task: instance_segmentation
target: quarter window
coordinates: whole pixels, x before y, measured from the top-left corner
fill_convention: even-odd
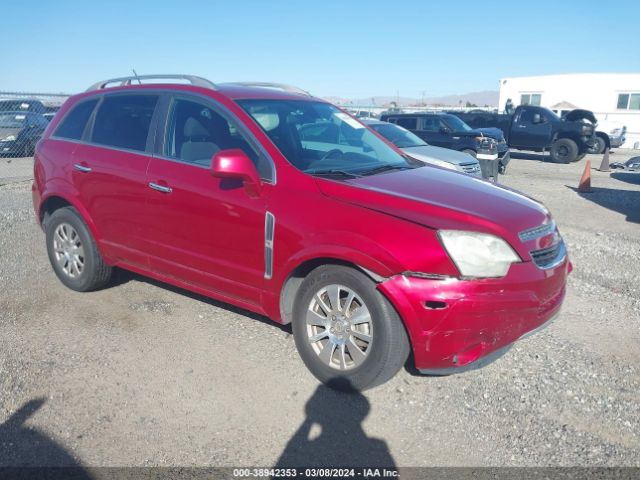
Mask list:
[[[92,142],[102,145],[138,151],[145,151],[152,116],[158,99],[158,95],[116,95],[105,97],[97,112],[93,129]]]
[[[617,109],[632,110],[640,110],[640,93],[624,93],[618,95]]]
[[[72,108],[55,131],[54,136],[68,139],[77,140],[81,139],[88,120],[90,117],[97,103],[98,99],[93,99],[81,103]]]

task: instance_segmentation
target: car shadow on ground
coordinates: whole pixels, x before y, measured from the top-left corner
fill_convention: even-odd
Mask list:
[[[23,405],[0,425],[0,476],[4,478],[45,478],[45,473],[47,478],[59,478],[88,479],[92,478],[76,459],[61,445],[41,431],[26,424],[27,420],[35,414],[45,403],[45,398],[35,398]],[[36,468],[31,473],[33,477],[25,467]],[[49,467],[66,467],[62,470],[52,469]],[[15,476],[10,472],[15,468]]]
[[[542,153],[518,152],[513,152],[513,150],[510,154],[511,159],[526,160],[545,162],[551,162],[551,158],[550,158],[549,154]]]
[[[640,172],[629,172],[619,171],[617,172],[613,172],[610,176],[615,179],[624,182],[637,185],[640,185]]]
[[[110,288],[125,284],[133,280],[151,285],[192,299],[201,302],[206,303],[214,307],[218,308],[259,321],[273,327],[278,328],[284,332],[291,334],[292,329],[290,324],[284,325],[278,323],[265,316],[211,298],[170,284],[123,269],[115,268],[112,278],[108,286]]]
[[[572,190],[585,199],[595,203],[608,209],[625,215],[627,222],[640,223],[640,191],[615,189],[599,187],[592,187],[590,193],[585,193],[581,192],[576,188],[572,186],[566,185],[566,187]],[[615,179],[617,174],[612,174]]]
[[[361,394],[352,390],[347,393],[334,390],[326,385],[320,384],[305,405],[306,417],[290,439],[274,468],[302,467],[363,467],[396,469],[395,462],[385,441],[367,436],[362,427],[362,423],[370,412],[370,402]],[[328,384],[349,390],[350,386],[348,380],[339,378]]]

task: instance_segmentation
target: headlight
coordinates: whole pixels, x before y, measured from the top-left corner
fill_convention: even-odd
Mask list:
[[[10,135],[6,137],[2,140],[5,141],[14,141],[16,140],[16,136],[14,135]]]
[[[439,167],[445,168],[447,169],[458,170],[458,166],[441,160],[433,159],[430,158],[428,162],[430,164],[435,165]]]
[[[440,230],[438,234],[444,247],[462,275],[468,277],[502,277],[507,273],[511,264],[521,260],[507,242],[497,236],[475,232],[452,230]]]

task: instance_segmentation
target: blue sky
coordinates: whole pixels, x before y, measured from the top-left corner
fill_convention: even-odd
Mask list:
[[[4,2],[0,19],[0,40],[3,52],[0,73],[0,90],[51,92],[79,92],[100,79],[130,74],[132,67],[139,73],[190,73],[206,77],[213,81],[254,80],[276,81],[300,86],[317,95],[361,98],[376,95],[431,96],[497,89],[500,77],[571,72],[640,72],[640,2],[634,1],[461,1],[350,1],[346,0],[250,1],[161,1],[134,0],[126,1],[51,1],[27,0]]]

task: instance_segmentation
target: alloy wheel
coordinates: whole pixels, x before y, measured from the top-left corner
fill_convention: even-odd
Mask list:
[[[373,324],[370,312],[361,297],[354,290],[342,285],[333,284],[321,288],[313,297],[309,305],[306,316],[306,322],[307,340],[315,353],[324,364],[334,369],[341,370],[348,370],[360,366],[370,353],[373,339]]]
[[[58,265],[64,274],[71,278],[78,278],[84,270],[85,260],[84,249],[80,238],[74,227],[67,223],[62,223],[55,229],[53,241],[53,248],[56,261]]]

